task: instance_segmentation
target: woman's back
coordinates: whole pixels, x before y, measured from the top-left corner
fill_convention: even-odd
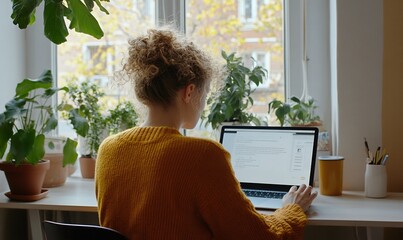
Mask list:
[[[101,225],[108,226],[136,239],[157,239],[167,235],[177,239],[194,238],[199,235],[201,239],[211,239],[211,234],[198,212],[198,202],[194,201],[195,173],[198,164],[202,161],[212,161],[211,156],[220,157],[220,151],[215,151],[212,142],[183,137],[176,129],[163,127],[155,128],[134,128],[106,140],[100,149],[97,161],[97,170],[96,183]]]

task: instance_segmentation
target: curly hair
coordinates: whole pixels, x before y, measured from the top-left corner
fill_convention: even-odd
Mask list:
[[[134,86],[137,98],[146,105],[151,103],[156,104],[161,104],[165,106],[169,106],[175,97],[178,90],[190,84],[195,84],[198,89],[202,89],[205,85],[213,76],[213,66],[211,58],[192,43],[187,41],[177,33],[171,30],[164,30],[150,29],[146,34],[129,41],[129,56],[127,61],[122,68],[128,75]]]

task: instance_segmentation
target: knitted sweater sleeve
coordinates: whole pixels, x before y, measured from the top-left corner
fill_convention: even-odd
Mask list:
[[[200,215],[209,227],[212,233],[214,239],[302,239],[303,235],[303,231],[307,218],[302,208],[295,204],[288,205],[276,211],[271,215],[262,215],[258,213],[250,202],[243,193],[231,167],[230,162],[230,155],[222,148],[218,145],[212,144],[204,149],[203,160],[197,163],[193,173],[196,188],[194,188],[196,199],[199,205]]]

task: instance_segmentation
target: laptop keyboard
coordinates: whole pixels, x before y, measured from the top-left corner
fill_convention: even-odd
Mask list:
[[[243,190],[246,195],[246,196],[253,197],[271,198],[274,199],[282,199],[286,192],[279,192],[271,191],[253,190]]]

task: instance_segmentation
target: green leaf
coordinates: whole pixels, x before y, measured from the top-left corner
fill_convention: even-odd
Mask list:
[[[252,117],[251,122],[255,124],[254,125],[258,126],[262,123],[261,122],[258,118],[254,117]]]
[[[53,78],[50,70],[45,70],[38,79],[33,79],[35,80],[29,79],[25,79],[20,83],[17,85],[16,90],[16,96],[25,96],[30,92],[33,90],[38,89],[47,89],[52,87]]]
[[[57,88],[49,88],[48,90],[47,88],[43,94],[43,97],[50,97],[54,95],[55,93],[59,91],[59,89]]]
[[[49,149],[54,149],[55,147],[55,143],[54,145],[53,141],[49,141],[48,146]]]
[[[80,115],[78,110],[77,109],[73,109],[69,111],[70,114],[69,119],[71,122],[78,135],[84,137],[88,134],[89,128],[88,120]]]
[[[262,81],[261,82],[262,78],[257,77],[259,76],[253,75],[248,78],[254,83],[255,83],[256,86],[260,86],[259,85]]]
[[[86,6],[89,11],[92,11],[94,7],[94,0],[84,0],[84,2]]]
[[[64,14],[65,6],[63,5],[63,1],[50,0],[46,0],[44,10],[44,33],[47,38],[56,44],[60,44],[67,41],[66,37],[67,37],[69,33],[66,25],[64,19]]]
[[[45,150],[44,146],[45,142],[45,136],[42,134],[38,135],[37,135],[34,141],[34,143],[32,147],[32,149],[29,153],[27,157],[27,161],[30,163],[35,164],[42,160],[45,154]]]
[[[46,125],[43,131],[45,133],[50,132],[50,131],[55,129],[57,126],[58,122],[55,116],[52,114],[53,115],[49,116],[48,121],[47,119]]]
[[[94,0],[101,11],[107,14],[109,14],[109,12],[104,8],[99,0]]]
[[[70,104],[65,103],[61,103],[60,105],[59,103],[58,110],[61,111],[69,111],[73,109],[74,107]]]
[[[277,117],[280,122],[281,126],[285,125],[284,124],[286,115],[290,112],[290,106],[286,104],[284,104],[284,105],[278,108],[275,112],[276,117]]]
[[[4,113],[0,114],[0,158],[2,158],[3,157],[7,147],[9,139],[10,139],[13,134],[13,122],[7,121],[6,120]]]
[[[102,38],[104,34],[97,21],[95,18],[83,3],[79,0],[67,0],[69,8],[72,10],[71,17],[71,22],[69,28],[71,29],[75,29],[75,31],[85,33],[90,35],[98,39]]]
[[[12,99],[5,105],[6,111],[4,112],[5,120],[8,121],[9,121],[18,117],[24,114],[25,114],[26,111],[24,109],[25,103],[26,105],[26,100],[24,99]]]
[[[74,164],[78,156],[77,151],[76,153],[77,142],[69,138],[67,138],[67,140],[64,146],[63,151],[63,166],[65,166],[68,164]]]
[[[33,148],[35,140],[35,131],[34,129],[30,129],[24,130],[20,129],[11,137],[11,141],[9,155],[7,156],[7,160],[15,160],[16,165],[17,164],[22,163],[26,158]]]
[[[12,8],[13,10],[11,17],[13,20],[13,24],[18,25],[19,29],[24,29],[30,24],[34,23],[35,21],[35,10],[38,5],[43,1],[41,0],[12,0],[13,4]]]
[[[228,58],[227,53],[223,50],[222,49],[221,54],[224,59],[227,59]]]
[[[292,99],[291,100],[297,103],[300,103],[301,102],[300,99],[294,96],[290,98]]]

